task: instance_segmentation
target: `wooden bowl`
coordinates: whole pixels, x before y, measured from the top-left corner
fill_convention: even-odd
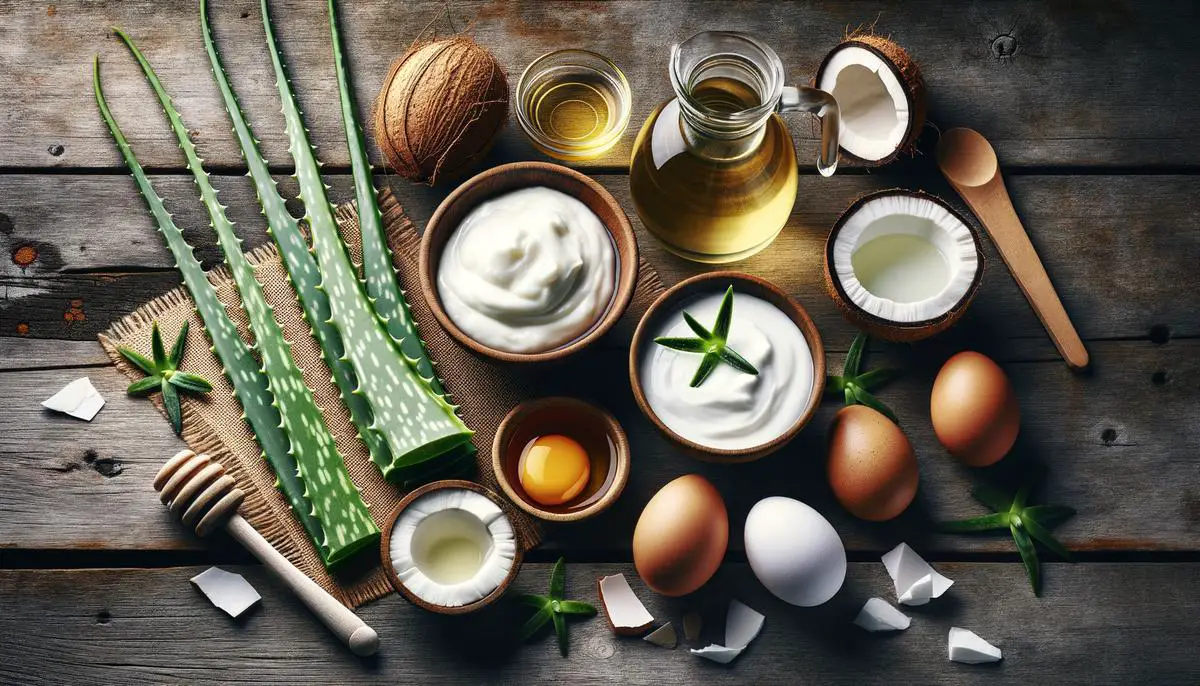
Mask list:
[[[512,565],[506,577],[496,589],[486,596],[472,603],[454,607],[431,604],[413,593],[399,578],[392,564],[390,552],[390,546],[394,527],[402,512],[419,498],[433,491],[452,488],[470,490],[485,496],[507,513],[506,505],[496,494],[476,483],[464,480],[443,480],[429,483],[410,492],[401,500],[390,514],[381,534],[380,553],[385,574],[393,587],[412,603],[426,610],[440,614],[457,615],[474,612],[492,603],[503,595],[517,578],[523,559],[523,550],[518,542]]]
[[[621,494],[628,480],[631,459],[628,439],[622,427],[610,413],[597,406],[578,399],[566,397],[548,397],[520,403],[509,412],[499,426],[493,444],[493,467],[498,482],[505,495],[520,509],[540,519],[556,522],[578,521],[592,517],[608,509]],[[590,453],[608,449],[610,460],[602,481],[594,481],[574,500],[583,502],[579,505],[547,506],[535,502],[521,486],[517,469],[522,448],[539,435],[559,433],[576,438]]]
[[[737,463],[754,461],[774,452],[790,442],[808,422],[820,404],[825,384],[825,353],[819,332],[805,308],[789,295],[764,279],[740,272],[722,271],[698,275],[680,282],[658,298],[647,311],[637,326],[630,350],[629,363],[629,377],[636,401],[644,414],[662,433],[694,457],[708,462]],[[643,356],[653,343],[651,333],[659,329],[661,319],[675,311],[678,302],[723,288],[732,282],[735,291],[756,296],[772,304],[789,317],[802,332],[812,355],[814,382],[810,398],[800,417],[786,432],[763,444],[740,449],[724,449],[705,446],[683,437],[665,425],[651,407],[642,387],[639,371]]]
[[[636,239],[626,214],[611,194],[591,178],[564,166],[543,162],[518,162],[499,166],[480,173],[463,183],[440,204],[427,226],[420,243],[419,264],[420,280],[425,299],[437,320],[455,340],[476,353],[504,362],[544,362],[562,359],[581,350],[605,334],[623,314],[631,300],[636,282],[639,262]],[[481,203],[508,192],[540,185],[563,192],[581,201],[598,217],[611,236],[617,256],[617,274],[613,297],[606,311],[590,329],[571,342],[550,350],[534,353],[517,353],[499,350],[482,344],[470,337],[453,322],[442,306],[437,286],[437,271],[446,243],[465,217]]]

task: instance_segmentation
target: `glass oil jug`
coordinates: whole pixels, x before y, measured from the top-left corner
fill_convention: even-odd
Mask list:
[[[647,119],[636,140],[630,167],[630,191],[636,209],[645,227],[677,255],[697,262],[722,263],[747,258],[769,245],[785,225],[796,198],[798,172],[794,145],[780,112],[802,111],[817,114],[822,128],[818,170],[826,177],[836,170],[839,121],[838,106],[832,95],[814,88],[785,86],[783,65],[774,50],[749,35],[730,32],[702,32],[672,47],[669,70],[676,97],[658,106]]]

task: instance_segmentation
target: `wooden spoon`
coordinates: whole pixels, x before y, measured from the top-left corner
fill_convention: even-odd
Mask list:
[[[1089,355],[1062,304],[1024,228],[1016,214],[999,171],[997,156],[987,139],[977,132],[966,128],[954,128],[943,133],[937,148],[938,165],[951,184],[967,202],[991,237],[999,253],[1061,354],[1071,368],[1081,370],[1089,366]]]
[[[234,479],[226,474],[223,467],[206,455],[184,449],[165,463],[154,479],[153,485],[164,505],[188,527],[193,527],[201,538],[215,530],[223,527],[293,591],[316,616],[356,654],[362,656],[372,655],[377,651],[379,642],[376,632],[351,611],[297,568],[264,539],[237,511],[245,494],[235,486]]]

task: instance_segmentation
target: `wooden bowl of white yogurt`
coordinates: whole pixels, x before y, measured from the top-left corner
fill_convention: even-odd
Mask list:
[[[674,286],[656,300],[639,322],[630,350],[629,375],[636,401],[644,414],[666,436],[694,456],[705,461],[735,463],[757,460],[785,446],[808,423],[820,403],[825,383],[825,357],[822,341],[813,321],[803,306],[770,282],[748,274],[723,270],[693,277]],[[711,332],[728,287],[733,286],[732,316],[727,343],[754,373],[720,361],[699,386],[692,386],[703,352],[685,352],[656,343],[655,339],[696,338],[696,330],[683,318],[686,311],[698,326]]]
[[[419,259],[423,295],[436,318],[452,337],[474,352],[503,362],[547,362],[574,354],[605,334],[624,312],[632,296],[637,277],[638,253],[633,230],[621,206],[602,186],[579,172],[549,162],[519,162],[492,168],[465,181],[438,206],[422,237]]]

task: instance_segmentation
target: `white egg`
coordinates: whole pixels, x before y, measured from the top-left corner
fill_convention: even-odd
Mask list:
[[[832,525],[813,508],[794,499],[776,496],[762,499],[750,510],[745,523],[744,540],[747,557],[754,574],[767,589],[784,601],[796,606],[809,607],[820,605],[831,599],[842,586],[848,566],[843,543]]]

